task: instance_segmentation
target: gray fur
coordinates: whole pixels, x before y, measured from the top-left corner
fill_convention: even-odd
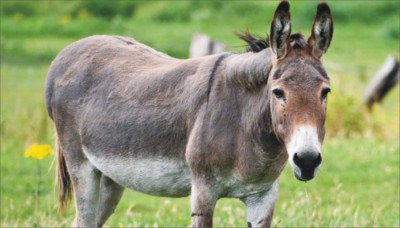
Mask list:
[[[74,188],[76,211],[75,226],[84,227],[102,226],[118,204],[124,188],[129,188],[152,195],[178,197],[191,195],[192,227],[211,227],[214,207],[218,199],[225,197],[239,198],[246,204],[248,221],[251,226],[270,227],[278,186],[278,178],[288,158],[313,157],[310,152],[320,153],[314,145],[321,145],[324,137],[324,126],[326,101],[320,98],[321,90],[329,85],[329,80],[319,61],[310,54],[310,47],[293,49],[288,45],[286,57],[277,59],[270,47],[256,53],[233,54],[227,53],[192,59],[179,60],[154,50],[130,38],[113,36],[92,36],[76,42],[65,48],[52,63],[46,82],[46,105],[49,115],[55,123],[60,147],[58,162],[60,166],[59,173],[64,184],[70,175]],[[297,160],[291,163],[298,179],[309,180],[315,173],[317,162]],[[312,137],[305,137],[303,133],[292,134],[301,129],[315,129]],[[272,90],[280,87],[286,94],[285,99],[275,97]],[[291,135],[298,135],[310,141],[298,146]],[[63,196],[70,185],[62,185]],[[311,152],[307,148],[315,148]]]
[[[201,176],[205,173],[209,174],[210,182],[216,182],[210,191],[215,192],[214,200],[223,197],[243,197],[246,193],[262,191],[276,180],[287,159],[282,146],[271,131],[268,120],[263,117],[268,111],[267,102],[255,102],[265,96],[264,90],[248,93],[245,88],[259,87],[266,82],[270,67],[250,68],[261,63],[257,55],[266,62],[271,56],[269,49],[259,53],[231,54],[221,61],[215,72],[213,84],[208,92],[210,74],[219,55],[187,60],[178,60],[156,52],[130,38],[103,36],[93,36],[72,44],[59,54],[52,64],[47,80],[46,89],[46,101],[49,114],[54,120],[61,143],[66,148],[79,146],[79,150],[72,151],[66,150],[65,154],[68,170],[81,169],[76,159],[85,161],[104,177],[110,178],[117,184],[153,195],[186,196],[190,194],[190,180],[197,173]],[[153,179],[146,175],[159,168],[160,163],[165,165]],[[253,75],[254,79],[244,85],[245,75]],[[280,162],[272,165],[267,161],[281,157]],[[240,57],[249,64],[234,64]],[[80,189],[73,180],[75,190]],[[73,139],[63,143],[65,138]],[[178,187],[173,184],[183,182]]]

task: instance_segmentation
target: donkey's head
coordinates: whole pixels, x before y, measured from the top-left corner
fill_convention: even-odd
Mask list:
[[[317,13],[312,28],[311,35],[306,42],[300,34],[290,35],[291,29],[289,3],[285,1],[280,3],[275,13],[271,27],[269,42],[274,55],[274,59],[268,83],[268,87],[271,99],[271,112],[274,132],[284,144],[289,155],[289,161],[298,180],[306,181],[313,178],[322,160],[321,153],[321,147],[325,133],[324,126],[327,102],[327,95],[330,90],[328,75],[322,66],[320,59],[329,47],[333,32],[333,22],[328,5],[324,3],[318,4]]]

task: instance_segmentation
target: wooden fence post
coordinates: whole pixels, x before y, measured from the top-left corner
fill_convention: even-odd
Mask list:
[[[190,51],[189,56],[191,58],[199,57],[223,52],[225,49],[225,44],[221,42],[215,41],[210,39],[207,35],[199,33],[197,33],[193,35],[190,47]]]
[[[365,90],[363,98],[363,103],[367,105],[370,111],[374,103],[380,102],[387,93],[391,89],[398,83],[400,82],[400,63],[392,56],[388,56],[381,68],[377,72],[368,85]]]

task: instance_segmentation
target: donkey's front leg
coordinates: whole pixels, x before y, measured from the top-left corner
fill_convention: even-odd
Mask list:
[[[256,227],[260,227],[267,228],[271,227],[272,218],[275,204],[278,192],[278,181],[275,181],[271,187],[271,188],[264,192],[257,194],[251,195],[241,199],[245,203],[246,207],[247,215],[248,226],[253,228]]]
[[[212,221],[213,213],[217,198],[215,193],[212,189],[213,184],[206,180],[206,177],[197,178],[192,176],[191,199],[191,204],[192,220],[191,227],[212,227]]]

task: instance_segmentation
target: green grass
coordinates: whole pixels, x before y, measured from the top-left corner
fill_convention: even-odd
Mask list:
[[[54,145],[54,128],[44,108],[44,82],[49,65],[57,53],[69,43],[92,34],[114,34],[130,36],[161,51],[180,58],[187,58],[191,36],[195,32],[203,32],[227,44],[229,51],[243,51],[243,43],[233,36],[231,32],[243,30],[247,25],[253,33],[264,35],[269,29],[270,19],[277,3],[253,1],[249,2],[189,2],[172,2],[124,3],[133,12],[114,15],[111,11],[107,17],[98,17],[101,7],[93,7],[87,16],[81,16],[86,6],[77,1],[61,2],[1,1],[1,50],[0,54],[1,74],[1,180],[0,227],[67,227],[71,225],[75,209],[71,204],[64,215],[57,214],[57,191],[53,190],[54,170],[52,156],[40,161],[24,158],[23,153],[32,142]],[[329,98],[323,166],[315,180],[305,183],[296,181],[288,165],[280,179],[280,191],[272,226],[283,227],[399,227],[399,193],[399,86],[392,90],[382,103],[374,108],[374,112],[370,113],[362,106],[360,98],[367,83],[389,53],[399,58],[399,24],[398,13],[400,9],[396,1],[345,2],[340,1],[330,3],[335,19],[335,30],[333,42],[323,61],[331,77],[332,93]],[[190,226],[189,198],[176,199],[153,197],[126,190],[119,206],[106,225],[112,227]],[[224,199],[218,202],[214,217],[215,226],[246,227],[245,208],[239,200]],[[315,10],[316,2],[293,2],[292,7],[293,31],[302,31],[307,37]],[[119,11],[121,6],[112,6],[108,9]]]
[[[280,191],[273,222],[273,226],[284,227],[374,227],[395,227],[399,225],[399,191],[398,148],[395,143],[382,142],[375,140],[366,141],[362,139],[342,140],[333,139],[327,142],[324,148],[324,163],[316,179],[307,183],[301,183],[295,179],[289,166],[285,170],[280,180]],[[48,169],[52,159],[48,158],[42,161],[42,185],[39,196],[39,210],[34,213],[34,191],[36,186],[37,170],[38,161],[23,159],[21,153],[10,153],[14,148],[4,148],[2,156],[2,183],[9,183],[2,186],[2,227],[23,227],[36,225],[41,227],[68,226],[73,222],[73,207],[71,206],[64,216],[58,216],[54,193],[52,189],[53,171]],[[112,227],[121,226],[125,227],[164,226],[188,226],[190,222],[190,210],[188,198],[177,199],[153,197],[126,190],[119,206],[106,225]],[[245,209],[239,200],[225,199],[218,203],[215,214],[215,226],[223,226],[227,227],[238,226],[242,227],[246,226]]]

